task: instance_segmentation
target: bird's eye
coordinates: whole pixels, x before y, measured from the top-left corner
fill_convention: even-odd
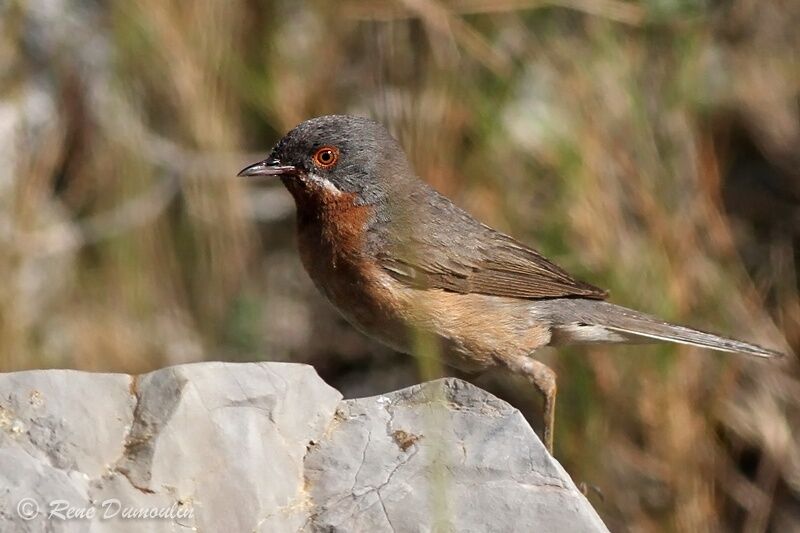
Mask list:
[[[338,162],[339,156],[339,151],[337,148],[329,146],[324,146],[316,151],[313,157],[314,162],[319,168],[328,169],[334,166]]]

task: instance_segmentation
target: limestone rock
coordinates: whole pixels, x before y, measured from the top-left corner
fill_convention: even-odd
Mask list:
[[[348,400],[322,381],[310,366],[284,363],[239,364],[201,363],[168,368],[141,376],[94,374],[65,370],[32,371],[0,375],[0,531],[185,531],[340,531],[606,531],[605,526],[559,464],[549,455],[518,411],[486,392],[456,379],[439,380],[377,397]]]

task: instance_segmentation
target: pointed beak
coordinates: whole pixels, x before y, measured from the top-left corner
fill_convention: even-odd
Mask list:
[[[241,170],[238,174],[239,177],[270,176],[292,175],[297,173],[297,168],[290,165],[283,165],[277,158],[268,158],[268,159],[255,163]]]

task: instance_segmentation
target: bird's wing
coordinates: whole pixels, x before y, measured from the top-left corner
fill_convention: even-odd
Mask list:
[[[607,291],[578,280],[531,248],[474,220],[469,215],[448,202],[435,207],[448,213],[436,213],[436,218],[421,226],[436,229],[428,232],[410,231],[400,239],[395,235],[390,246],[383,245],[376,255],[381,266],[397,280],[416,288],[439,289],[461,293],[472,293],[526,299],[574,297],[605,299],[608,295]],[[409,219],[403,226],[408,228],[421,227]],[[432,211],[426,209],[416,213],[423,218]],[[448,221],[459,220],[450,228]]]

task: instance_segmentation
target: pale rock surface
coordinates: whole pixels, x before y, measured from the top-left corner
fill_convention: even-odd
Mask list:
[[[87,373],[67,370],[30,371],[0,375],[0,531],[195,531],[270,532],[323,531],[349,532],[416,531],[606,531],[606,527],[560,465],[551,457],[518,411],[482,390],[455,379],[440,380],[376,397],[345,400],[307,365],[281,363],[201,363],[167,368],[141,376]],[[123,513],[160,512],[161,517],[131,519]],[[62,520],[70,512],[85,516]]]

